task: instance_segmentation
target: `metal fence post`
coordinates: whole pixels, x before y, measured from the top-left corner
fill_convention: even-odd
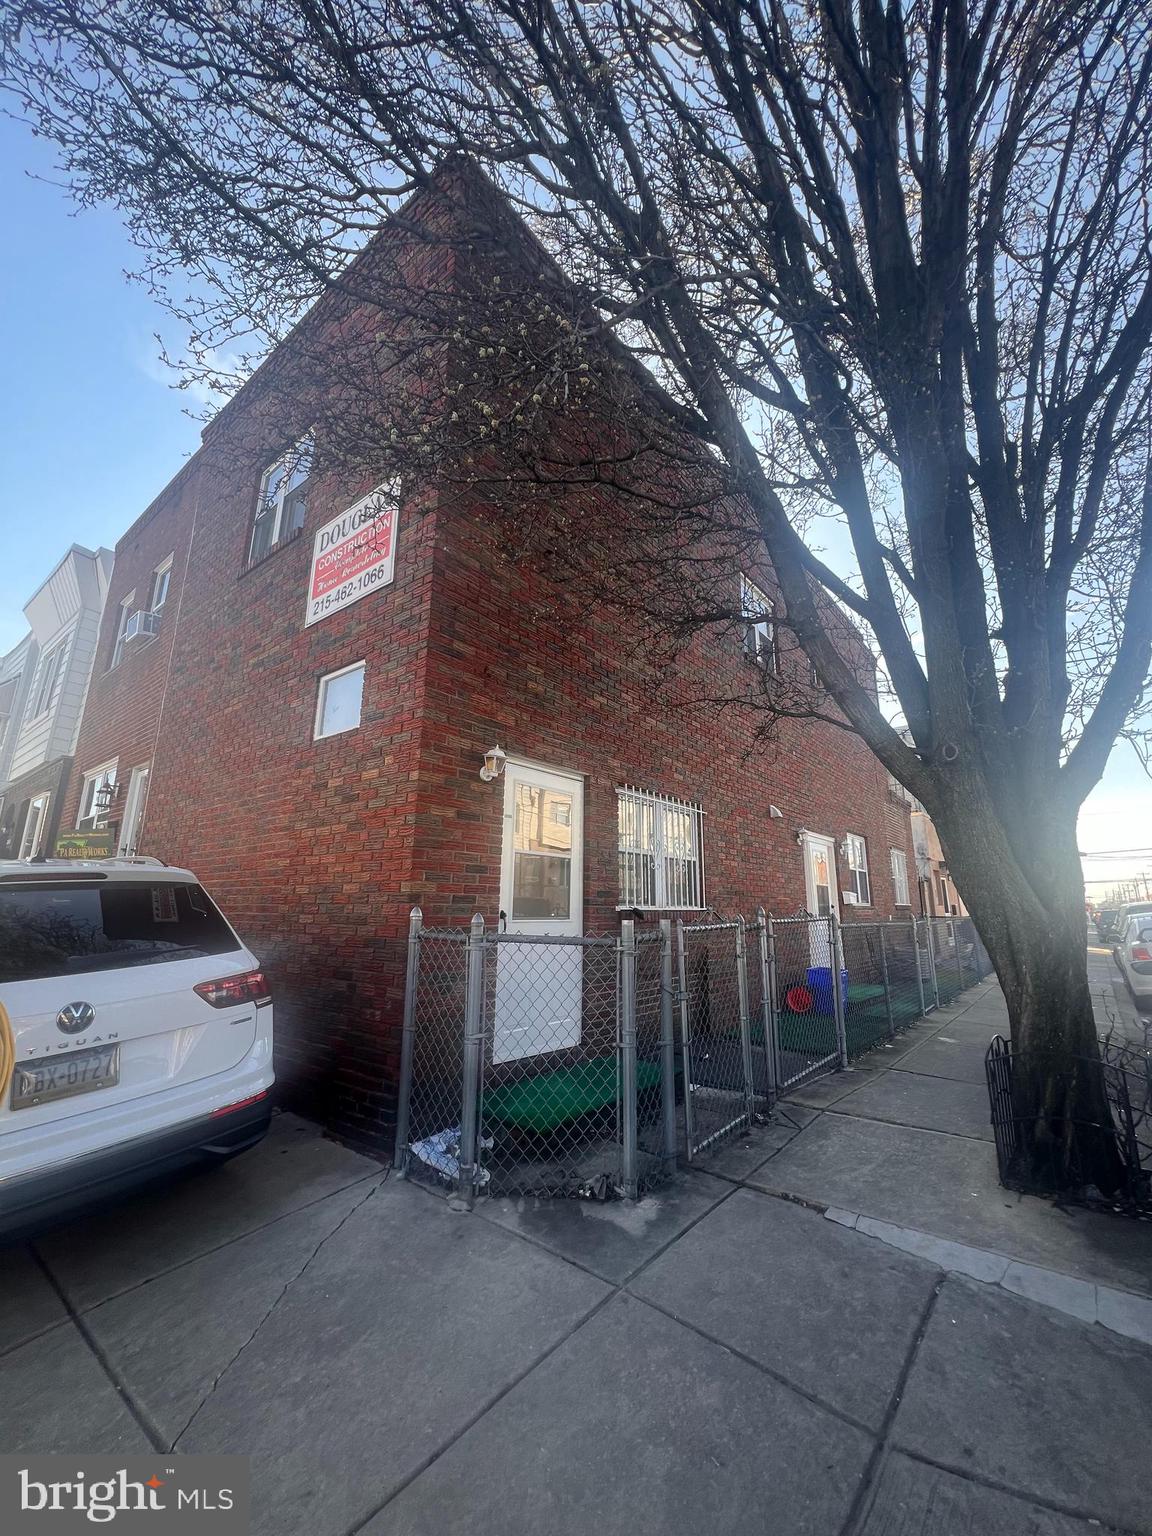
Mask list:
[[[829,917],[833,997],[837,1049],[840,1069],[848,1067],[848,1054],[844,1000],[841,982],[844,967],[842,943],[839,920],[833,912]]]
[[[620,967],[619,1007],[620,1070],[620,1089],[622,1101],[621,1135],[622,1145],[621,1174],[625,1197],[631,1199],[638,1199],[636,1068],[636,955],[635,924],[633,919],[622,919],[619,943]]]
[[[935,1006],[938,1011],[941,1006],[935,953],[935,938],[932,926],[932,920],[926,918],[927,948],[932,985],[935,1001]]]
[[[957,920],[953,919],[951,924],[952,928],[954,953],[957,973],[958,992],[963,992],[966,987],[964,968],[961,954],[959,924]]]
[[[885,928],[884,924],[878,924],[881,968],[887,1019],[889,1039],[894,1039],[895,1030],[889,974],[885,934]]]
[[[762,1005],[768,1100],[770,1108],[775,1105],[778,1095],[778,1051],[776,1001],[775,944],[770,919],[761,905],[757,910],[762,991]]]
[[[660,1035],[661,1042],[663,1137],[663,1154],[666,1173],[674,1167],[677,1154],[675,1077],[675,1040],[674,1036],[672,926],[671,919],[664,918],[659,922],[661,971]]]
[[[414,906],[410,913],[407,953],[396,1130],[393,1165],[399,1176],[403,1177],[407,1162],[414,1047],[414,1036],[419,964],[419,947],[422,924],[422,912],[420,906]]]
[[[919,1017],[926,1017],[927,1011],[919,933],[918,919],[913,918],[911,922],[913,945],[913,951],[919,998]]]
[[[480,1083],[483,1043],[485,924],[483,916],[476,912],[471,921],[467,952],[467,983],[464,1034],[460,1141],[459,1146],[459,1208],[470,1210],[474,1200],[477,1178],[477,1155]]]
[[[692,1044],[690,1010],[687,977],[686,936],[683,919],[676,919],[677,952],[677,975],[680,999],[680,1013],[685,1122],[686,1158],[690,1164],[693,1160],[695,1140],[695,1124],[692,1083]]]
[[[755,1114],[754,1080],[749,1009],[749,994],[747,968],[746,922],[743,916],[739,916],[736,923],[735,952],[737,971],[739,1018],[742,1066],[744,1082],[745,1111],[749,1128],[753,1125]]]

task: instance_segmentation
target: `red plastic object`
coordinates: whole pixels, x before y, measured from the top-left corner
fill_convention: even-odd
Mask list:
[[[811,1011],[814,1001],[812,992],[804,985],[795,985],[787,991],[785,1001],[789,1010],[796,1013],[806,1013]]]

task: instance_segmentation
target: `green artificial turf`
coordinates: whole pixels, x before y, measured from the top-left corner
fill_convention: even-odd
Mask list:
[[[561,1069],[497,1087],[486,1092],[484,1102],[485,1117],[527,1130],[546,1131],[612,1103],[617,1095],[617,1061],[615,1056],[607,1056],[575,1066]],[[656,1087],[660,1081],[660,1067],[655,1063],[639,1061],[636,1071],[638,1093]]]

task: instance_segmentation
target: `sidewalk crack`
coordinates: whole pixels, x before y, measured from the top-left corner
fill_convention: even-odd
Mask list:
[[[169,1445],[168,1450],[174,1452],[225,1377],[252,1343],[280,1305],[289,1291],[303,1276],[328,1242],[338,1234],[349,1220],[382,1188],[388,1177],[386,1171],[384,1177],[367,1191],[315,1245],[294,1273],[285,1282],[251,1332],[217,1373],[182,1428]]]

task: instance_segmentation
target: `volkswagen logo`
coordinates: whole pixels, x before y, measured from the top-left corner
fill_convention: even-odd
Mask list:
[[[95,1019],[95,1011],[92,1005],[85,1001],[69,1003],[57,1013],[56,1022],[59,1029],[66,1034],[77,1034],[88,1028]]]

